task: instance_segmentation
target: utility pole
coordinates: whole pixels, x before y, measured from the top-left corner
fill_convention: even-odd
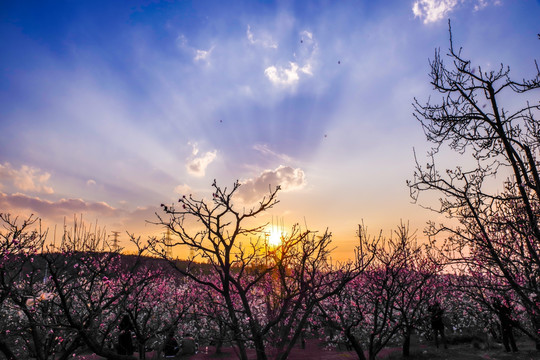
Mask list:
[[[170,259],[172,256],[172,244],[170,230],[168,227],[167,230],[164,240],[165,248],[165,255],[167,259]]]
[[[114,252],[118,252],[120,248],[118,243],[118,239],[120,232],[118,231],[112,231],[113,237],[113,239],[112,248]]]
[[[359,257],[360,263],[362,267],[364,264],[364,246],[363,242],[365,239],[364,240],[362,225],[360,224],[359,223],[358,228],[357,235],[359,239],[359,246],[355,251],[357,256],[357,260]]]

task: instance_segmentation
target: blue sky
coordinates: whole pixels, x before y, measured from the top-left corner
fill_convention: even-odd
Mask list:
[[[363,219],[370,229],[389,231],[403,219],[420,233],[426,221],[437,217],[411,202],[405,182],[414,172],[413,147],[421,157],[428,147],[421,128],[412,115],[413,97],[425,101],[432,93],[428,76],[428,59],[433,57],[435,48],[448,49],[448,18],[452,23],[454,41],[474,63],[488,70],[504,62],[518,79],[533,75],[540,50],[540,2],[529,0],[443,0],[357,1],[51,1],[5,1],[0,4],[0,191],[0,212],[40,215],[48,224],[62,223],[63,217],[81,213],[90,222],[97,220],[109,230],[128,231],[145,235],[158,231],[144,220],[153,220],[160,203],[170,203],[186,192],[207,197],[213,178],[226,187],[237,179],[244,183],[237,201],[241,207],[268,192],[268,185],[282,184],[281,203],[267,215],[282,218],[287,225],[298,221],[318,230],[333,230],[338,251],[351,252],[356,226]]]

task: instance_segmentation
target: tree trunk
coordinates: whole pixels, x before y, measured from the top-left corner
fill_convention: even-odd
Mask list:
[[[402,353],[403,357],[409,357],[410,355],[410,350],[411,334],[411,330],[409,326],[406,326],[404,333],[404,339]]]
[[[219,338],[216,342],[215,354],[220,354],[222,353],[223,339]]]
[[[375,360],[377,353],[375,350],[374,337],[375,337],[373,333],[372,333],[369,338],[368,353],[368,359],[371,360]]]
[[[238,340],[235,341],[238,347],[239,352],[239,356],[241,360],[248,360],[247,353],[244,341],[238,339]]]
[[[226,329],[224,325],[220,322],[219,323],[219,327],[220,331],[219,333],[219,337],[216,341],[216,346],[215,353],[217,354],[221,354],[222,352],[222,348],[226,334]]]
[[[241,326],[236,314],[236,310],[233,303],[230,292],[230,267],[226,267],[222,269],[225,279],[222,281],[223,285],[223,291],[222,295],[225,301],[228,314],[230,319],[232,323],[231,326],[234,336],[234,340],[238,346],[239,356],[241,360],[248,360],[247,353],[244,340],[242,340],[242,331]]]
[[[301,319],[299,324],[288,343],[288,344],[284,351],[283,348],[285,343],[282,341],[280,345],[280,353],[277,359],[282,360],[283,360],[287,359],[294,346],[300,337],[303,336],[304,328],[305,324],[308,318],[304,315],[305,316]],[[285,335],[283,335],[283,338],[285,338]]]
[[[139,359],[141,360],[145,360],[146,358],[146,352],[145,345],[143,343],[139,342]]]
[[[264,340],[261,338],[257,336],[258,337],[254,338],[254,343],[256,352],[257,360],[267,360],[267,356],[265,351]]]
[[[350,344],[353,348],[357,355],[359,359],[360,360],[366,360],[366,358],[363,349],[361,345],[352,333],[350,329],[345,330],[345,334]]]

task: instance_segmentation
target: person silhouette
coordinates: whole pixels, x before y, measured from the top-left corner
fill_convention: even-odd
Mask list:
[[[510,352],[511,348],[513,352],[517,352],[518,350],[513,334],[513,329],[512,331],[514,321],[511,316],[512,309],[507,298],[503,304],[500,299],[496,298],[493,301],[493,306],[496,311],[499,318],[501,329],[502,339],[506,352]]]
[[[178,343],[174,335],[174,331],[172,328],[168,333],[163,350],[165,357],[174,357],[179,352],[180,348]]]
[[[118,342],[117,350],[119,355],[133,355],[134,349],[133,347],[131,331],[133,330],[133,326],[129,317],[126,313],[122,319],[119,325],[119,329]]]
[[[448,348],[446,339],[444,331],[444,324],[443,319],[444,311],[441,307],[439,303],[436,301],[429,306],[428,310],[431,315],[431,325],[434,333],[435,343],[437,348],[439,347],[438,336],[440,334],[445,349]]]
[[[195,340],[191,334],[187,333],[186,333],[184,337],[182,338],[180,346],[181,348],[181,354],[184,355],[192,355],[196,354],[198,347],[198,346]]]

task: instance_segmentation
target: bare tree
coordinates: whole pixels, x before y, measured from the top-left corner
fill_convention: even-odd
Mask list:
[[[245,227],[244,223],[266,210],[271,208],[277,203],[276,196],[279,188],[277,188],[261,201],[258,206],[246,212],[237,211],[233,206],[232,197],[240,185],[239,181],[234,184],[232,190],[222,189],[214,181],[212,185],[214,190],[211,201],[198,200],[189,195],[179,199],[180,207],[161,205],[168,218],[164,218],[159,215],[157,224],[164,226],[177,237],[173,243],[167,243],[167,239],[154,238],[150,244],[156,254],[166,256],[168,247],[183,246],[196,251],[196,256],[200,256],[209,263],[214,273],[219,277],[219,281],[212,281],[192,269],[190,265],[185,268],[175,267],[179,272],[204,286],[210,287],[218,293],[224,301],[231,323],[230,325],[242,359],[247,359],[245,338],[242,332],[241,319],[234,300],[235,289],[240,289],[244,294],[267,274],[271,269],[263,268],[260,274],[246,284],[243,283],[244,274],[252,267],[261,263],[261,254],[259,250],[262,245],[259,235],[263,231],[265,224]],[[257,347],[264,348],[263,339],[253,339]],[[200,227],[194,227],[186,221],[199,222]],[[258,237],[254,242],[250,243],[250,236]],[[244,246],[243,241],[247,241],[249,245]],[[196,259],[190,258],[190,264]]]
[[[537,299],[540,294],[539,280],[540,272],[540,181],[538,156],[540,149],[540,124],[538,120],[540,105],[534,97],[540,87],[540,71],[536,63],[536,73],[532,79],[517,81],[510,78],[510,68],[502,65],[496,70],[485,71],[481,66],[475,66],[462,55],[461,49],[454,48],[450,28],[450,47],[447,57],[449,64],[445,63],[438,49],[431,63],[431,84],[442,97],[439,102],[428,101],[425,105],[414,99],[414,114],[423,127],[426,138],[435,145],[428,154],[429,163],[423,167],[417,159],[413,181],[408,182],[412,197],[416,202],[422,192],[435,191],[441,194],[440,206],[430,206],[432,210],[445,215],[452,220],[445,224],[430,223],[426,232],[433,237],[445,234],[448,238],[442,248],[449,264],[461,265],[472,271],[484,271],[504,281],[507,287],[516,293],[529,314],[539,346],[540,304]],[[452,169],[439,169],[435,162],[443,145],[458,153],[465,162]]]

